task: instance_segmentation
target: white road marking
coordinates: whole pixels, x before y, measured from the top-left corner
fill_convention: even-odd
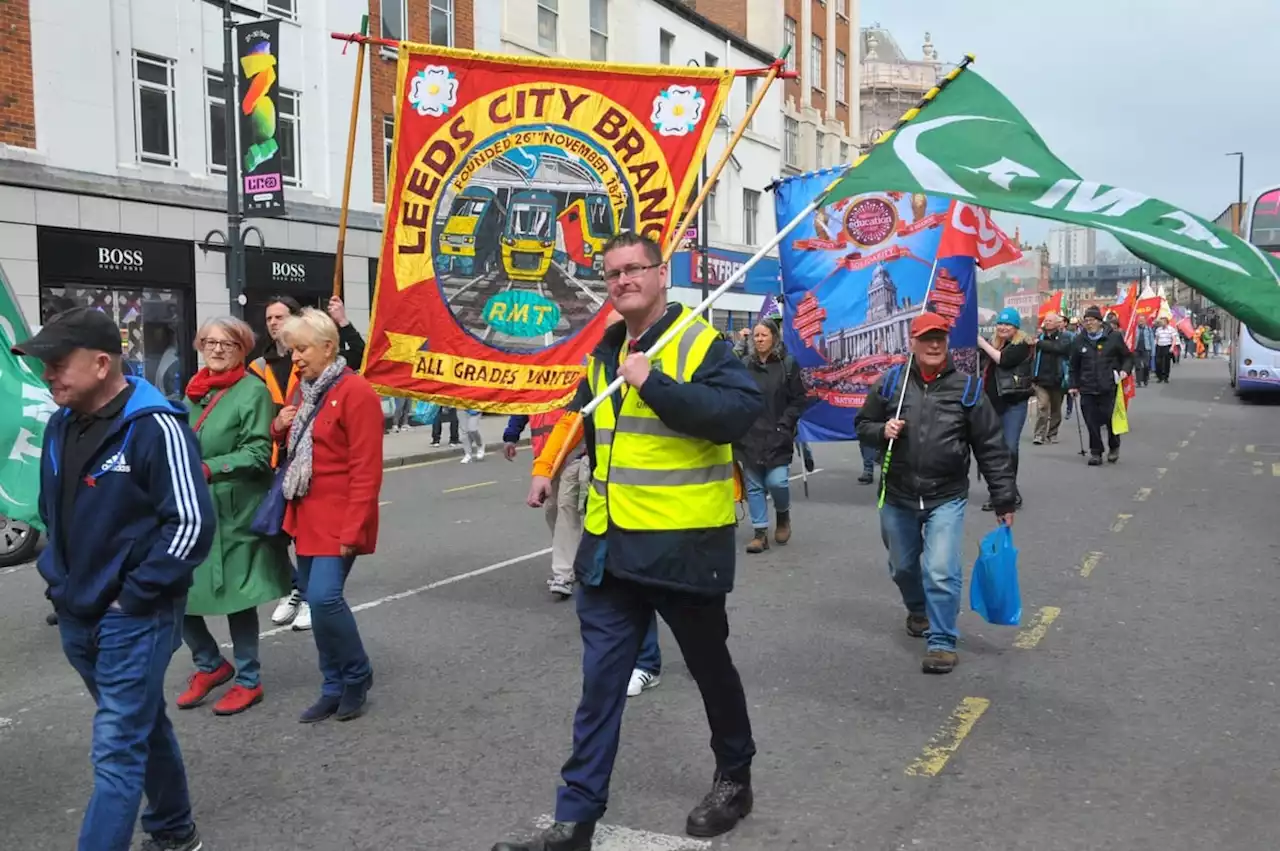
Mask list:
[[[670,835],[610,825],[601,824],[596,827],[592,848],[596,851],[701,851],[712,847],[712,842],[683,836]],[[554,820],[549,814],[537,818],[536,825],[539,829],[544,829],[552,824]]]

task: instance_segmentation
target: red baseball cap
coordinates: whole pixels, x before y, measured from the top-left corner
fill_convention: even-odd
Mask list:
[[[949,332],[950,324],[946,318],[938,314],[926,311],[912,321],[910,327],[910,337],[914,339],[935,331]]]

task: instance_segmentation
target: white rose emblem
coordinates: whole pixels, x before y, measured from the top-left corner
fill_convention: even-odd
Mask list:
[[[672,86],[663,91],[654,99],[651,120],[661,136],[683,136],[693,131],[701,120],[706,101],[696,87]]]
[[[456,77],[447,67],[431,65],[418,72],[411,82],[408,99],[419,115],[439,117],[445,115],[456,103],[458,84]]]

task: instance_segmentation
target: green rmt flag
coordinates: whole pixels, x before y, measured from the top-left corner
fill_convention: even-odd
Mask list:
[[[979,206],[1106,230],[1135,255],[1158,266],[1193,287],[1252,328],[1269,337],[1280,337],[1280,262],[1232,234],[1170,204],[1134,191],[1083,179],[1057,158],[1017,109],[979,74],[965,69],[903,126],[881,140],[830,189],[824,204],[869,192],[896,191],[949,196]]]
[[[56,409],[48,389],[40,376],[41,367],[38,361],[12,354],[10,349],[15,342],[29,338],[31,334],[6,276],[0,266],[0,399],[6,400],[0,407],[0,515],[44,529],[38,514],[41,450],[45,425]]]

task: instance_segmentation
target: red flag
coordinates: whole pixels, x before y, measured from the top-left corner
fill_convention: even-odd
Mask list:
[[[1139,318],[1145,318],[1149,324],[1156,318],[1159,313],[1162,301],[1160,296],[1144,299],[1140,299],[1137,303],[1137,313]]]
[[[1022,253],[1018,247],[995,223],[984,208],[977,207],[958,201],[953,200],[938,248],[938,257],[973,256],[981,268],[986,269],[1022,259]]]
[[[1054,293],[1050,298],[1041,304],[1038,310],[1038,318],[1042,322],[1049,313],[1061,314],[1064,292],[1060,290]]]
[[[1123,333],[1126,346],[1132,353],[1136,344],[1136,332],[1138,316],[1138,299],[1139,285],[1135,282],[1130,288],[1125,300],[1112,308],[1116,313]],[[1126,407],[1136,394],[1136,380],[1131,373],[1122,383]]]

